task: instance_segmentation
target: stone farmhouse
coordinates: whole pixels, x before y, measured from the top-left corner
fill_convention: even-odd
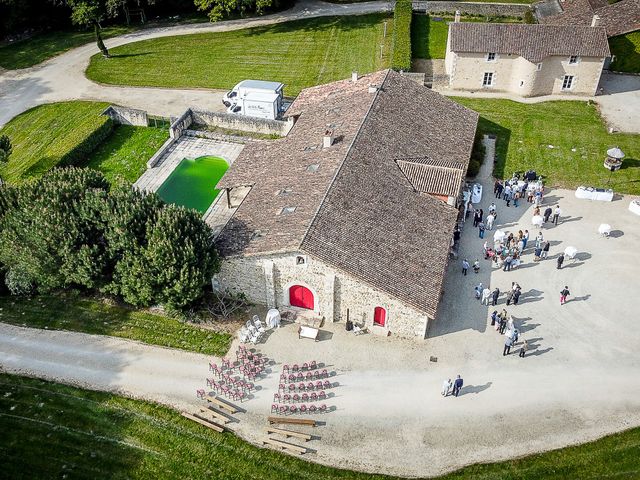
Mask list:
[[[448,89],[466,91],[504,92],[523,97],[557,94],[591,96],[595,95],[605,61],[610,55],[605,29],[601,27],[566,25],[508,24],[453,22],[449,26],[445,63],[445,70],[448,77]]]
[[[248,144],[218,184],[234,214],[216,239],[223,260],[220,273],[212,280],[215,288],[245,293],[251,301],[270,307],[295,310],[298,314],[324,318],[328,322],[350,319],[380,334],[425,338],[429,320],[435,318],[458,210],[456,206],[474,142],[478,114],[388,69],[361,77],[304,89],[286,112],[297,120],[286,138]]]
[[[601,26],[605,29],[609,37],[620,35],[635,31],[640,29],[640,0],[621,0],[610,5],[608,0],[565,0],[559,2],[563,11],[556,15],[540,18],[540,23],[556,25],[566,25]]]

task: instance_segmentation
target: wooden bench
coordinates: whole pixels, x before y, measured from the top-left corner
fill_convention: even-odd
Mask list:
[[[228,411],[233,414],[238,413],[239,410],[233,405],[217,396],[213,394],[208,394],[206,398],[208,402],[214,403],[219,407],[223,409]]]
[[[276,447],[280,449],[290,451],[298,454],[302,454],[307,453],[307,449],[291,443],[271,438],[263,439],[263,445],[266,444]]]
[[[275,427],[267,427],[266,430],[268,434],[274,433],[275,434],[279,434],[285,436],[286,438],[293,437],[301,439],[305,441],[308,441],[312,439],[312,435],[300,432],[297,432],[279,428]]]
[[[210,420],[201,418],[195,415],[190,414],[186,412],[182,412],[182,416],[200,424],[221,433],[225,430],[223,426],[219,425],[214,422]]]
[[[213,406],[206,408],[200,408],[200,412],[206,415],[212,416],[214,421],[219,421],[225,424],[230,422],[234,420],[233,418],[217,410]]]
[[[278,423],[287,424],[305,425],[309,426],[316,427],[317,425],[316,421],[312,419],[299,418],[287,417],[282,417],[268,416],[268,420],[270,424]]]

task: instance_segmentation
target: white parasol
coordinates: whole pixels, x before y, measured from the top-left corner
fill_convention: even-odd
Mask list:
[[[600,235],[607,236],[610,234],[612,227],[608,224],[603,223],[602,225],[601,223],[598,229],[598,232]]]
[[[568,246],[570,247],[565,248],[564,253],[565,255],[571,259],[572,259],[576,256],[577,252],[578,252],[576,248],[572,246]]]
[[[506,235],[505,232],[501,231],[502,230],[497,230],[494,234],[494,241],[502,242],[504,239]]]
[[[541,227],[543,225],[544,221],[543,217],[539,215],[534,215],[532,218],[531,223],[535,226]]]

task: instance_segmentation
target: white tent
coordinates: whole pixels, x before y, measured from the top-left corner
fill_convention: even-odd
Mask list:
[[[568,246],[564,251],[564,254],[571,259],[572,259],[576,256],[577,252],[578,252],[576,248],[572,246]]]

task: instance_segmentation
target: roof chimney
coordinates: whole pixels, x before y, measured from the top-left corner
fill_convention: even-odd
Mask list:
[[[595,14],[594,14],[592,19],[591,26],[591,27],[595,27],[599,25],[600,19],[599,15]]]
[[[459,10],[456,10],[455,13],[454,19],[454,23],[458,23],[460,22],[461,14]]]
[[[370,84],[368,87],[368,91],[371,95],[372,94],[377,92],[379,87],[378,86],[374,84]]]
[[[332,145],[334,140],[333,131],[329,129],[325,131],[323,138],[323,148],[328,148]]]
[[[356,72],[352,72],[352,74],[351,78],[353,83],[356,83],[358,80],[358,73]]]

